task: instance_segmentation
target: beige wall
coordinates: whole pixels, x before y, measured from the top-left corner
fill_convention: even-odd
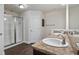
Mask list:
[[[65,29],[66,27],[66,13],[65,8],[61,8],[63,9],[58,9],[45,14],[45,33],[50,34],[48,33],[52,31],[50,30],[57,29]]]
[[[4,5],[0,4],[0,33],[2,33],[2,35],[0,35],[0,55],[4,54]]]
[[[14,12],[8,11],[10,10],[5,10],[5,13],[9,15],[18,16],[20,15]]]
[[[37,40],[34,39],[33,41],[32,39],[29,39],[34,36],[35,37],[35,35],[32,34],[30,38],[30,30],[32,29],[34,31],[35,30],[36,31],[37,29],[35,27],[39,27],[39,25],[41,26],[38,31],[41,33],[40,38],[37,39],[39,39],[42,38],[42,34],[40,30],[42,30],[42,26],[41,26],[42,24],[41,24],[42,16],[43,16],[41,11],[34,11],[34,10],[25,11],[22,15],[23,16],[23,25],[24,25],[24,42],[29,43],[31,42],[31,43]],[[38,20],[36,23],[34,21],[36,19]],[[33,25],[35,25],[34,27]],[[37,37],[38,35],[36,36]],[[38,25],[38,24],[40,24]],[[33,33],[35,33],[33,32]]]

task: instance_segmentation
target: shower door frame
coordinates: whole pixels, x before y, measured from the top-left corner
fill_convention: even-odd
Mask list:
[[[10,45],[6,45],[3,47],[7,47],[13,45],[17,43],[18,43],[20,42],[16,42],[16,20],[15,22],[16,18],[17,17],[19,16],[14,16],[10,15],[13,17],[14,17],[14,43],[8,44]],[[22,41],[23,39],[23,17],[21,17],[22,19]],[[4,24],[4,26],[5,26],[5,25]]]
[[[18,18],[22,18],[21,20],[22,20],[22,40],[23,40],[23,17],[19,17],[19,16],[14,16]],[[20,43],[21,41],[17,42],[17,39],[16,36],[15,36],[16,34],[14,35],[15,36],[15,45],[16,43]],[[16,33],[16,24],[15,24],[15,28],[14,29],[15,29],[15,31],[14,31]],[[17,21],[17,20],[16,20]],[[16,22],[15,22],[16,23]]]

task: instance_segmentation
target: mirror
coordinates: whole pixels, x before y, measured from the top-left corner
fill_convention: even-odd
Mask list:
[[[69,29],[74,30],[79,30],[79,4],[70,4],[69,7]]]

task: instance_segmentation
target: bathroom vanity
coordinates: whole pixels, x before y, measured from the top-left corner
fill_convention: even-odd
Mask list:
[[[75,55],[75,51],[72,47],[69,41],[69,38],[66,34],[65,38],[68,43],[69,43],[68,47],[60,47],[50,46],[46,44],[41,41],[37,42],[36,43],[32,45],[33,49],[34,55]],[[51,37],[54,38],[52,37],[58,38],[60,38],[54,35],[53,35],[49,37]],[[78,52],[79,54],[78,50],[79,52],[79,48],[76,47],[77,54]],[[71,37],[70,36],[70,38],[71,38]],[[74,43],[73,42],[73,44],[74,44]]]
[[[40,51],[41,55],[43,53],[49,55],[74,55],[73,51],[70,47],[66,48],[61,48],[48,46],[42,43],[43,42],[39,42],[37,43],[33,45],[32,45],[34,50],[34,54],[39,55],[35,53],[38,51],[38,54]]]
[[[79,35],[72,35],[71,37],[75,43],[76,44],[74,44],[77,51],[78,56],[79,54]]]

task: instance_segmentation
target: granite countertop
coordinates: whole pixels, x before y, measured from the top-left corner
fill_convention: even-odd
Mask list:
[[[69,44],[69,46],[64,48],[60,47],[49,46],[45,44],[41,41],[37,42],[31,46],[33,47],[33,48],[44,53],[52,55],[54,54],[59,55],[74,55],[75,54],[77,50],[76,49],[78,48],[73,49],[74,45],[73,48],[71,43],[72,43],[75,44],[73,42],[69,42],[71,41],[68,39],[72,38],[71,39],[74,37],[69,37],[68,35],[64,35],[64,36],[66,40]],[[62,37],[58,37],[55,35],[51,35],[47,37],[51,37],[56,38],[60,38]]]
[[[78,48],[77,43],[79,43],[79,36],[70,35],[70,39],[71,38],[73,42],[71,43],[74,43],[74,47],[77,48],[75,49],[79,51],[79,46]]]

